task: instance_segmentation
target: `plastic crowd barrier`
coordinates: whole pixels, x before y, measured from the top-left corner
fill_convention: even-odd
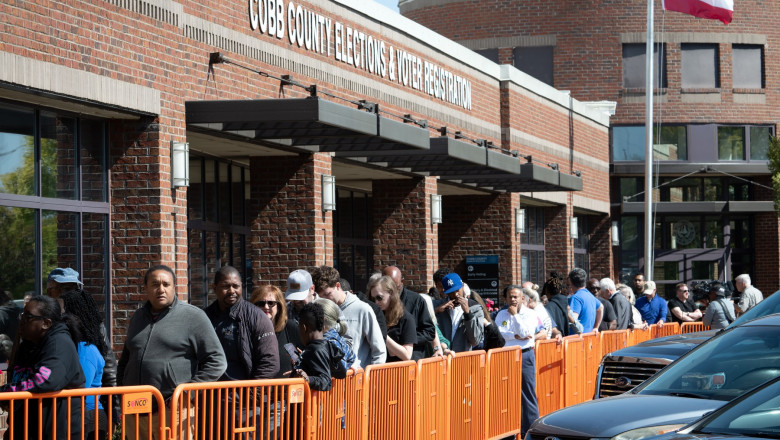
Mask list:
[[[535,347],[537,375],[536,382],[539,413],[542,416],[564,407],[564,345],[555,340],[547,340],[543,341],[538,341]]]
[[[502,348],[488,351],[487,356],[487,407],[485,424],[486,428],[486,439],[499,439],[511,434],[520,434],[521,410],[521,387],[522,371],[520,367],[522,360],[521,351],[518,346]]]
[[[444,440],[449,439],[450,415],[450,386],[448,374],[451,357],[445,358],[438,357],[419,360],[417,366],[418,373],[417,378],[417,396],[419,401],[417,418],[418,426],[416,439]]]
[[[450,426],[450,438],[467,440],[484,438],[485,407],[486,397],[485,352],[481,350],[469,352],[459,353],[451,359],[450,380],[451,393]]]
[[[311,438],[322,438],[344,440],[361,438],[363,409],[361,404],[363,400],[362,393],[363,369],[350,369],[345,380],[334,380],[332,389],[327,392],[311,391],[312,400],[311,409],[312,430],[308,433]]]
[[[368,403],[364,408],[363,428],[364,438],[380,440],[385,439],[407,440],[416,438],[416,388],[417,364],[413,361],[406,361],[379,365],[371,365],[366,368],[364,380],[365,394]]]
[[[681,334],[684,333],[696,332],[709,330],[709,326],[705,326],[703,322],[686,322],[681,325],[680,332]]]
[[[585,392],[586,400],[589,400],[595,393],[598,368],[602,358],[601,345],[601,340],[598,334],[594,332],[581,335],[584,343],[585,369],[588,373],[584,375],[585,385]]]

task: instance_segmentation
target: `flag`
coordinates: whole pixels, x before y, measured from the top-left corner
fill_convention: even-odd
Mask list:
[[[716,19],[721,21],[725,24],[729,24],[732,20],[733,8],[734,0],[663,0],[663,6],[664,10],[680,12],[692,15],[697,17],[709,19]]]

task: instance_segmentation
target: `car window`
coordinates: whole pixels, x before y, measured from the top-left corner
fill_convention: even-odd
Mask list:
[[[725,400],[730,400],[748,390],[780,375],[780,331],[774,327],[752,325],[734,328],[705,342],[638,387],[635,392],[642,394],[662,394]]]
[[[750,320],[776,313],[780,313],[780,295],[776,294],[771,295],[746,312],[733,322],[729,327],[733,327],[738,326]]]
[[[694,431],[699,432],[718,434],[751,436],[762,437],[769,436],[780,437],[780,381],[775,381],[735,404],[711,420],[699,427]]]

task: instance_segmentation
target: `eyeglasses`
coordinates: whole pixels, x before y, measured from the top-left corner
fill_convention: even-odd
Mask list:
[[[276,301],[258,301],[254,303],[255,305],[262,308],[266,307],[266,306],[270,308],[277,307],[279,303]]]
[[[687,289],[683,290],[682,290],[679,292],[686,293],[690,291]]]
[[[45,319],[45,317],[37,315],[32,314],[28,312],[24,311],[25,312],[20,313],[19,317],[20,321],[26,321],[32,319]]]
[[[375,302],[380,302],[382,301],[384,297],[381,295],[376,295],[378,296],[375,296],[371,299]]]

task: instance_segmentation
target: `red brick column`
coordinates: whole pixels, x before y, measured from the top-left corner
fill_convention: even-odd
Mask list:
[[[547,271],[557,271],[561,276],[565,276],[573,267],[573,239],[570,238],[570,219],[573,215],[573,210],[570,203],[566,206],[559,206],[546,208],[545,213],[545,217],[546,223],[544,235],[545,245],[545,266]]]
[[[403,273],[406,287],[425,292],[432,286],[433,273],[438,269],[438,237],[439,225],[431,224],[431,195],[436,193],[436,179],[432,177],[399,180],[374,180],[372,189],[373,205],[374,268],[379,269],[388,265],[396,265]]]
[[[776,213],[761,213],[755,215],[754,234],[755,251],[754,255],[755,261],[755,265],[753,270],[750,274],[752,283],[767,296],[777,289],[780,284],[780,266],[777,261],[780,261],[780,227]],[[734,273],[732,277],[740,274]]]
[[[443,222],[440,226],[440,253],[443,266],[449,267],[462,275],[466,274],[465,259],[467,255],[499,255],[499,286],[505,286],[520,280],[520,244],[519,235],[515,234],[514,217],[514,209],[519,206],[519,199],[516,194],[491,195],[448,196],[443,199]]]
[[[594,224],[591,230],[589,256],[590,254],[590,266],[591,270],[589,276],[601,278],[608,277],[614,280],[614,274],[612,264],[611,221],[610,217],[606,215],[600,216],[590,216],[591,220]]]
[[[322,212],[322,175],[331,173],[331,160],[329,155],[317,153],[312,155],[252,158],[250,164],[251,200],[248,206],[251,229],[250,243],[253,272],[259,281],[282,285],[292,270],[333,263],[333,231],[332,212]]]

